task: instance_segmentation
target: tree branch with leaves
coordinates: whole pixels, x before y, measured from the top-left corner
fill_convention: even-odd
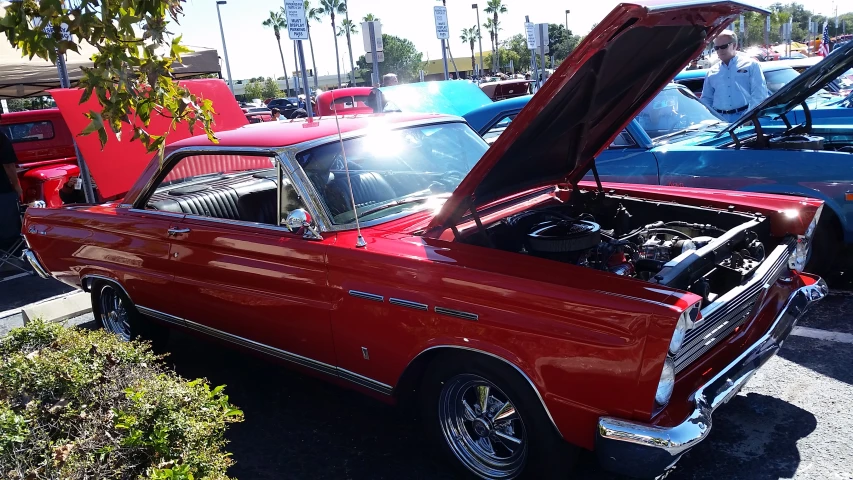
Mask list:
[[[217,141],[212,128],[214,109],[211,101],[193,94],[173,79],[172,65],[181,61],[181,55],[191,51],[182,45],[180,36],[175,37],[166,29],[171,22],[178,23],[179,16],[183,14],[182,0],[57,0],[24,0],[8,5],[0,22],[0,30],[12,46],[31,59],[37,57],[56,63],[58,56],[68,51],[79,52],[79,45],[85,42],[96,49],[92,67],[84,67],[79,85],[83,90],[81,104],[94,96],[102,107],[102,112],[89,111],[86,115],[90,120],[82,135],[97,133],[102,146],[108,141],[107,127],[120,139],[122,124],[127,123],[133,127],[132,140],[140,140],[149,151],[163,151],[166,135],[154,135],[145,130],[154,114],[171,119],[170,132],[178,122],[186,122],[191,132],[199,122],[211,141]]]

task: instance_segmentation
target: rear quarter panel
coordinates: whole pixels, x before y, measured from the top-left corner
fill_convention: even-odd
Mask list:
[[[157,306],[163,302],[163,294],[172,278],[169,257],[170,245],[166,237],[166,226],[171,220],[156,217],[135,215],[127,209],[118,209],[110,205],[91,207],[66,207],[58,209],[28,209],[24,225],[24,232],[31,248],[50,273],[63,282],[80,287],[83,276],[96,275],[114,279],[125,288],[134,303]]]

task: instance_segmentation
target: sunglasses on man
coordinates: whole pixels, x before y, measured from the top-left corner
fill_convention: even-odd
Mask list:
[[[734,42],[730,42],[725,44],[719,45],[715,45],[714,48],[715,51],[724,50],[725,50]]]

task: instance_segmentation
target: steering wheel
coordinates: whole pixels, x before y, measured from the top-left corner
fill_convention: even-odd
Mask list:
[[[438,193],[448,193],[452,192],[465,176],[463,173],[455,170],[447,170],[440,178],[431,182],[428,188],[431,192]]]

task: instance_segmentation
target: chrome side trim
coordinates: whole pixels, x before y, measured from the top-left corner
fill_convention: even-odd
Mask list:
[[[664,473],[687,451],[697,445],[707,437],[712,427],[712,415],[716,409],[730,400],[768,360],[775,355],[798,321],[813,303],[822,299],[829,293],[826,283],[820,277],[811,277],[815,283],[797,289],[792,293],[772,324],[762,337],[747,348],[734,360],[692,394],[694,409],[682,423],[671,427],[664,427],[606,416],[599,419],[596,434],[595,449],[600,463],[606,470],[634,477],[655,477]]]
[[[170,323],[182,326],[186,326],[183,320],[184,319],[161,312],[141,306],[136,306],[137,310],[142,314],[148,316]]]
[[[380,302],[384,302],[384,297],[380,295],[373,294],[354,290],[349,290],[348,294],[354,297],[372,301]]]
[[[129,212],[162,216],[169,218],[173,218],[177,220],[182,220],[186,215],[182,213],[169,212],[158,210],[151,210],[135,208],[132,207],[128,209]]]
[[[386,395],[390,395],[394,392],[391,386],[347,370],[322,362],[226,332],[162,312],[142,306],[136,306],[139,312],[157,319],[193,330],[270,356],[332,376],[339,378]]]
[[[393,305],[409,308],[422,311],[428,311],[428,305],[421,303],[406,300],[395,298],[389,298],[389,303]]]
[[[359,385],[386,395],[392,395],[393,389],[391,386],[347,370],[339,367],[337,369],[339,377],[343,379]]]
[[[29,249],[24,249],[23,256],[32,267],[35,272],[42,278],[46,279],[51,277],[47,270],[40,262],[34,252]]]
[[[450,316],[467,320],[476,321],[478,320],[478,315],[473,313],[465,312],[457,310],[440,307],[436,306],[434,309],[435,313]]]
[[[563,438],[563,436],[556,424],[538,389],[527,374],[518,366],[506,359],[497,355],[488,352],[473,348],[455,345],[438,345],[427,348],[422,351],[412,359],[403,371],[405,372],[415,360],[427,352],[438,349],[455,349],[468,351],[485,355],[500,361],[508,365],[517,371],[524,379],[534,391],[556,432]]]

